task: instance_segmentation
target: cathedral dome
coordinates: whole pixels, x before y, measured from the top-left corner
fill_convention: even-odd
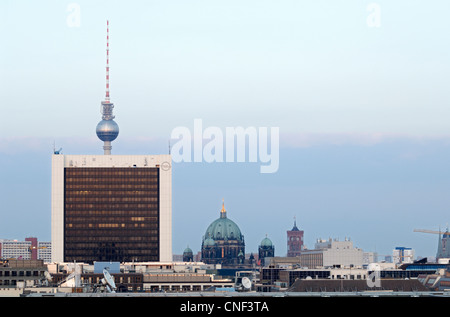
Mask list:
[[[226,213],[224,205],[220,213],[220,217],[211,223],[207,229],[205,235],[205,240],[212,239],[213,241],[222,240],[234,240],[243,241],[243,236],[237,224],[231,220],[227,218]]]
[[[243,264],[245,260],[245,248],[244,237],[236,223],[227,218],[225,207],[223,205],[220,213],[220,217],[212,222],[208,227],[202,241],[202,249],[201,253],[202,261],[208,264],[215,264],[220,263],[224,265],[232,265]]]

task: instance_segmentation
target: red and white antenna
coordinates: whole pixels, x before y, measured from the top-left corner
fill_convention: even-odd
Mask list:
[[[107,20],[107,34],[106,41],[107,39],[106,46],[106,96],[105,101],[109,102],[110,101],[109,82],[109,20]]]
[[[102,111],[101,109],[102,117],[103,119],[108,120],[114,119],[113,110],[114,106],[112,102],[111,104],[110,97],[109,76],[109,20],[107,20],[107,26],[106,47],[106,94],[105,99],[102,103]]]

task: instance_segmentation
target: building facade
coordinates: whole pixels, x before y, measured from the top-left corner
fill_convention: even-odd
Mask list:
[[[32,242],[30,241],[23,241],[3,239],[0,242],[0,252],[2,259],[14,259],[31,260]]]
[[[412,248],[402,247],[396,247],[393,251],[393,259],[394,263],[398,264],[405,263],[413,263],[414,261],[414,251]]]
[[[323,267],[363,267],[363,250],[353,246],[353,242],[349,239],[345,239],[345,241],[339,241],[335,239],[324,240],[318,239],[315,245],[315,249],[309,250],[304,250],[299,257],[300,261],[302,267],[314,268]]]
[[[116,261],[120,262],[131,261],[168,261],[172,260],[171,165],[171,155],[71,155],[53,154],[52,159],[52,262],[73,262]]]
[[[8,259],[10,260],[5,260],[0,263],[0,288],[9,287],[17,288],[21,282],[24,286],[28,286],[39,285],[45,281],[48,281],[47,272],[47,268],[45,264],[44,266],[43,260],[34,260],[24,259],[26,260]]]
[[[51,261],[51,242],[39,242],[37,238],[30,237],[25,239],[25,241],[12,240],[8,239],[0,239],[0,257],[3,259],[9,259],[32,260],[42,260],[46,263]]]
[[[363,257],[364,253],[362,249],[355,248],[350,240],[341,241],[329,239],[330,240],[324,240],[318,239],[314,249],[304,249],[299,256],[293,257],[278,257],[272,258],[265,265],[275,266],[276,265],[307,268],[311,269],[324,268],[359,268],[363,266]]]

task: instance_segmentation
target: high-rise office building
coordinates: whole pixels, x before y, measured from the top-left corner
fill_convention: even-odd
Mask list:
[[[72,155],[54,154],[52,158],[52,258],[54,262],[135,261],[141,262],[150,261],[172,261],[171,228],[171,155]]]
[[[119,129],[112,112],[114,107],[109,98],[109,22],[107,36],[106,97],[102,104],[102,119],[97,126],[96,133],[100,140],[104,142],[104,155],[63,155],[58,151],[52,155],[52,262],[82,262],[111,261],[126,262],[130,261],[145,262],[172,261],[171,198],[171,155],[111,155],[111,142],[117,138]]]

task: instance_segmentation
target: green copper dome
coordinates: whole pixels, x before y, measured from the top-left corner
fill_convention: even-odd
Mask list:
[[[220,217],[211,223],[207,229],[204,237],[205,241],[211,239],[215,241],[220,240],[236,240],[243,241],[243,237],[239,228],[236,223],[226,217],[226,211],[224,205],[220,213]],[[210,243],[212,241],[207,241]]]
[[[272,241],[268,238],[267,237],[262,240],[260,245],[264,247],[271,247],[272,245]]]

